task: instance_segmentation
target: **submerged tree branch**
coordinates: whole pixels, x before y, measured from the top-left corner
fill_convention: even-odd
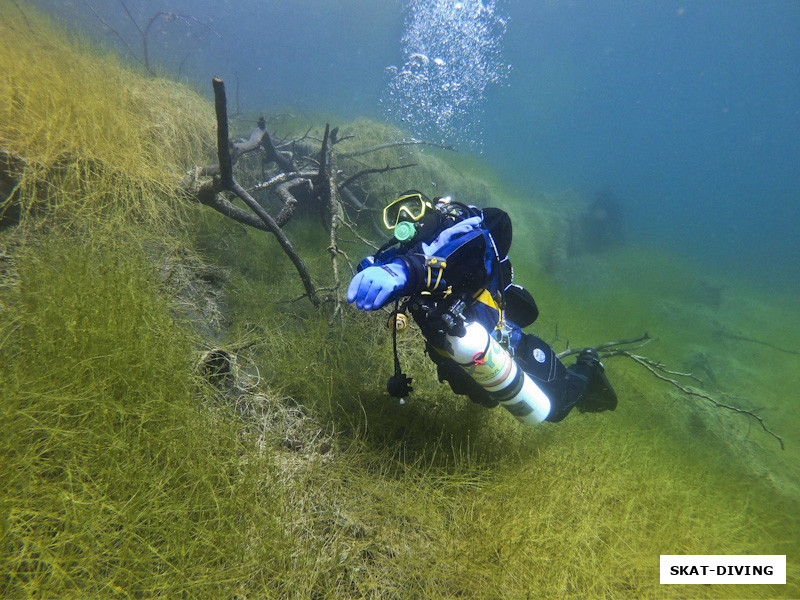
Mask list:
[[[120,32],[106,21],[88,1],[84,0],[84,3],[98,20],[121,41],[123,45],[134,59],[146,68],[151,75],[154,71],[150,62],[148,45],[150,30],[155,23],[162,18],[168,21],[180,21],[190,28],[194,23],[205,28],[218,38],[222,39],[221,35],[209,25],[200,21],[191,15],[183,15],[161,10],[152,14],[144,28],[140,25],[123,0],[116,0],[139,34],[140,39],[142,56],[141,57],[133,50],[128,42]],[[188,53],[180,63],[179,72],[188,56]]]
[[[786,450],[782,438],[767,427],[762,417],[752,411],[733,406],[719,401],[709,395],[688,387],[682,385],[675,379],[664,376],[662,373],[669,372],[659,368],[650,360],[645,357],[634,354],[624,350],[618,350],[611,354],[612,356],[617,355],[621,355],[630,358],[650,371],[656,378],[669,383],[687,395],[696,397],[708,401],[716,407],[726,409],[735,413],[743,414],[755,419],[766,433],[777,439],[780,444],[782,450]]]
[[[422,140],[413,140],[402,140],[380,144],[366,148],[347,153],[342,153],[338,156],[342,158],[351,158],[365,155],[370,153],[389,148],[405,146],[420,145],[438,148],[456,152],[456,149],[452,146],[439,144]]]
[[[29,22],[25,13],[22,9],[17,0],[12,0],[14,4],[23,18],[23,20],[30,31],[32,32],[34,31]]]
[[[385,173],[390,171],[404,169],[417,166],[417,163],[410,163],[405,165],[393,166],[387,165],[381,168],[370,168],[364,169],[346,178],[343,182],[339,184],[339,188],[341,189],[345,188],[359,178],[365,175],[370,174]]]
[[[326,125],[320,156],[320,171],[315,187],[319,190],[320,198],[325,204],[329,217],[329,244],[328,248],[331,258],[331,265],[334,282],[333,289],[334,310],[333,317],[337,316],[342,310],[338,259],[340,253],[337,234],[340,223],[343,219],[342,207],[335,179],[332,155],[332,146],[335,141],[337,130],[330,131],[330,126]]]
[[[101,16],[87,0],[83,1],[97,19],[110,31],[119,39],[134,59],[149,70],[149,66],[144,62],[130,46],[125,38]],[[138,30],[138,25],[134,19],[134,23]],[[127,8],[125,8],[126,12]]]
[[[781,347],[766,341],[733,334],[722,331],[719,335],[732,339],[765,346],[777,351],[789,354],[800,355],[800,351]]]
[[[691,373],[684,373],[668,369],[664,364],[633,352],[657,340],[646,333],[640,337],[604,343],[594,347],[602,359],[618,356],[627,357],[650,372],[653,376],[660,380],[668,383],[686,395],[702,399],[710,403],[717,408],[721,408],[736,413],[745,415],[757,421],[763,430],[768,434],[778,440],[782,450],[785,450],[784,440],[769,428],[761,417],[753,411],[744,409],[722,402],[707,394],[682,384],[677,378],[681,377],[694,380],[702,385],[702,381]],[[589,348],[575,348],[566,350],[556,355],[559,359],[582,352]]]
[[[220,173],[220,185],[223,189],[230,190],[246,204],[263,222],[268,229],[276,238],[284,251],[295,266],[309,298],[314,305],[318,306],[320,302],[306,266],[283,231],[273,219],[248,192],[233,180],[231,159],[228,138],[228,130],[227,107],[224,83],[220,78],[214,78],[213,83],[215,98],[215,106],[218,124],[218,153]]]

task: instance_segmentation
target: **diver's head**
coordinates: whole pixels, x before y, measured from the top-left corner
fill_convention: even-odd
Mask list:
[[[435,208],[435,204],[423,194],[415,190],[409,190],[385,207],[383,213],[383,220],[385,227],[394,233],[394,237],[402,243],[409,243],[413,240],[423,239],[427,232],[437,228],[439,223],[438,212]]]
[[[450,197],[438,197],[432,201],[423,194],[415,190],[409,190],[385,207],[383,213],[383,219],[385,227],[393,232],[395,239],[403,243],[422,242],[438,234],[441,229],[470,216],[469,207],[460,203],[452,201]]]

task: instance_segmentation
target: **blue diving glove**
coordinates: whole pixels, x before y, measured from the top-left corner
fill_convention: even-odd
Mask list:
[[[405,265],[399,262],[393,262],[385,265],[368,267],[356,274],[349,285],[347,293],[347,302],[356,301],[356,305],[359,309],[368,310],[377,310],[389,301],[402,294],[403,290],[408,282],[408,275]]]
[[[422,248],[425,255],[432,256],[436,254],[437,250],[444,246],[454,239],[471,231],[477,227],[479,227],[482,220],[482,216],[475,216],[464,220],[444,230],[429,244],[423,243]]]

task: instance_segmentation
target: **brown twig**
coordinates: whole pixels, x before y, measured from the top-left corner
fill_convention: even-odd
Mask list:
[[[335,170],[333,165],[331,140],[335,138],[336,129],[330,131],[330,126],[326,125],[320,156],[320,168],[315,187],[320,195],[320,200],[327,203],[327,208],[329,215],[329,245],[328,250],[331,256],[331,263],[334,282],[333,296],[335,305],[333,316],[337,316],[342,310],[340,294],[340,281],[338,263],[339,251],[338,247],[337,234],[340,223],[343,219],[342,208],[335,179]]]
[[[102,18],[102,17],[87,0],[83,0],[86,5],[99,21],[119,39],[134,59],[149,70],[149,65],[142,61],[142,60],[130,46],[127,41],[118,31]],[[132,19],[138,30],[139,27],[135,20]],[[127,12],[127,10],[123,3],[123,7]]]
[[[343,220],[342,222],[353,234],[359,240],[364,244],[370,247],[376,251],[379,249],[379,246],[361,236],[356,230],[352,223],[347,220]]]
[[[781,352],[796,355],[800,355],[800,351],[781,347],[765,341],[729,333],[722,331],[719,335],[732,339],[762,345]]]
[[[240,223],[264,231],[271,231],[258,216],[249,211],[241,209],[233,204],[219,193],[224,190],[219,184],[219,179],[213,179],[205,182],[195,190],[187,190],[191,200],[195,200]]]
[[[148,47],[148,38],[150,29],[154,23],[162,17],[169,21],[179,20],[189,27],[194,23],[198,24],[205,27],[220,39],[222,39],[219,33],[208,25],[189,15],[181,15],[167,11],[158,11],[152,15],[143,31],[130,14],[126,7],[125,9],[141,34],[142,40],[143,54],[145,66],[151,71],[151,67],[149,62]],[[123,1],[119,0],[121,4],[125,7]]]
[[[626,356],[630,358],[651,372],[656,378],[669,383],[685,394],[703,399],[711,403],[716,407],[726,409],[735,413],[743,414],[755,419],[766,433],[777,439],[780,444],[782,450],[786,450],[782,438],[767,427],[763,419],[758,415],[752,411],[733,406],[719,401],[707,394],[700,392],[688,387],[681,385],[679,381],[665,376],[657,371],[667,372],[652,366],[653,362],[646,358],[629,352],[624,350],[620,350],[615,354]]]
[[[298,177],[298,172],[284,172],[277,175],[264,182],[258,183],[248,189],[249,193],[266,190],[288,182]]]
[[[149,73],[153,73],[149,58],[148,39],[151,27],[161,18],[171,21],[178,20],[189,26],[193,24],[198,24],[206,28],[218,38],[222,39],[219,33],[210,26],[189,15],[181,15],[167,11],[158,11],[152,14],[147,24],[143,29],[123,0],[117,1],[141,37],[142,51],[142,58],[133,50],[126,39],[97,12],[87,0],[83,1],[98,20],[119,39],[134,59],[145,67]],[[180,63],[179,71],[188,56],[188,54]]]
[[[421,140],[415,140],[403,140],[385,143],[376,145],[351,152],[338,154],[340,158],[352,158],[385,149],[396,147],[416,145],[420,145],[438,148],[456,152],[454,147]]]
[[[304,184],[308,186],[311,193],[313,193],[313,185],[311,179],[301,178],[297,178],[278,186],[275,192],[284,204],[280,212],[276,218],[276,222],[282,227],[290,220],[294,213],[297,203],[297,199],[289,190],[296,185]]]
[[[28,28],[32,32],[34,31],[30,24],[30,23],[27,18],[27,17],[21,7],[18,3],[17,0],[12,0],[14,4],[20,13],[23,19],[23,20]]]
[[[609,348],[633,344],[640,344],[630,349],[638,349],[657,339],[651,338],[647,332],[640,337],[617,341],[607,342],[594,347],[592,348],[600,352]],[[557,354],[557,358],[561,359],[571,355],[578,354],[588,348],[571,348]]]

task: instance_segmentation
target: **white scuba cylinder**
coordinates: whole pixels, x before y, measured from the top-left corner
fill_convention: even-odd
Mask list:
[[[495,399],[520,421],[532,425],[542,422],[550,414],[551,404],[546,395],[516,363],[510,355],[487,331],[479,322],[465,323],[466,333],[463,337],[447,336],[447,352],[463,369]]]

